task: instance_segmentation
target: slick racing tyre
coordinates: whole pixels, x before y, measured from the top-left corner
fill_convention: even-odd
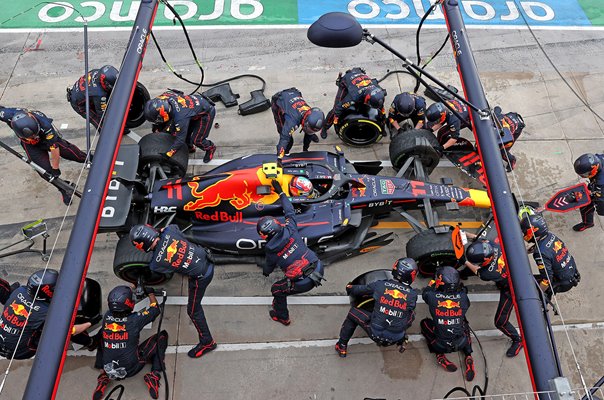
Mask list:
[[[148,91],[144,85],[138,82],[137,83],[132,99],[127,118],[125,126],[127,128],[136,128],[142,125],[145,121],[144,110],[146,102],[150,99],[150,95]]]
[[[90,278],[85,278],[85,280],[76,315],[75,323],[79,324],[92,321],[97,316],[102,314],[102,305],[103,301],[101,287],[97,281]]]
[[[164,132],[152,133],[143,136],[139,142],[140,151],[139,160],[139,172],[142,172],[152,164],[160,165],[168,177],[180,177],[184,176],[187,170],[188,166],[189,155],[186,147],[182,148],[169,158],[164,154],[170,151],[175,139],[172,135]]]
[[[436,167],[440,160],[440,156],[434,148],[439,146],[437,139],[432,132],[422,129],[413,129],[397,135],[390,141],[389,152],[390,158],[394,169],[398,171],[402,167],[409,157],[415,156],[420,159],[426,175],[429,175]]]
[[[347,115],[342,118],[341,122],[334,126],[335,131],[339,137],[345,144],[356,147],[362,147],[370,145],[381,140],[385,127],[383,122],[380,122],[377,118],[377,110],[371,109],[367,115],[359,113],[352,113]]]
[[[427,229],[417,234],[408,241],[406,247],[406,253],[407,257],[413,258],[417,263],[419,271],[423,276],[433,276],[437,267],[442,266],[448,266],[457,267],[458,259],[456,256],[453,240],[453,234],[454,228],[450,225],[444,233],[436,233],[434,228]]]
[[[132,244],[128,236],[121,237],[117,244],[114,258],[113,267],[114,274],[120,278],[136,285],[140,277],[145,285],[158,285],[170,280],[173,274],[165,274],[154,272],[149,269],[149,264],[152,257],[152,253],[143,252],[135,248]]]
[[[350,284],[357,285],[367,285],[374,282],[387,279],[392,279],[392,274],[390,270],[384,269],[370,271],[356,277]],[[371,310],[373,309],[373,297],[370,295],[358,296],[354,296],[350,295],[349,298],[351,306]]]

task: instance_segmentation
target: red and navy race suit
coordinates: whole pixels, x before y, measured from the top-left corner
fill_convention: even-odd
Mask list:
[[[446,100],[445,102],[459,114],[462,118],[461,120],[449,109],[446,110],[446,117],[442,127],[438,131],[437,138],[440,144],[443,145],[450,139],[454,139],[456,140],[460,138],[460,130],[467,127],[471,129],[471,125],[469,113],[467,106],[463,103],[457,100]]]
[[[498,237],[494,242],[492,241],[489,242],[493,248],[494,252],[493,258],[490,264],[479,268],[477,273],[481,280],[486,281],[491,281],[495,283],[500,292],[500,297],[494,320],[495,326],[507,336],[514,341],[520,341],[520,336],[515,328],[509,321],[510,316],[514,306],[508,279],[508,272],[499,243]]]
[[[425,318],[420,323],[421,331],[426,339],[430,352],[438,354],[449,353],[456,351],[462,351],[467,355],[472,354],[472,350],[468,323],[465,317],[470,304],[465,288],[452,292],[437,291],[433,286],[427,286],[422,293],[422,298],[428,306],[432,318]]]
[[[595,176],[591,178],[587,188],[589,188],[592,201],[585,206],[580,208],[581,217],[584,224],[591,225],[594,223],[594,212],[596,212],[600,215],[604,215],[604,193],[603,195],[604,187],[604,154],[595,154],[595,156],[600,162],[601,166]]]
[[[402,122],[407,119],[411,119],[414,127],[421,121],[425,126],[425,115],[426,103],[425,99],[421,96],[411,93],[403,93],[395,96],[395,97],[390,107],[388,115],[388,120],[391,125],[395,121],[400,124]],[[406,117],[401,114],[397,106],[398,102],[398,98],[403,96],[410,96],[414,98],[415,102],[414,110],[412,111],[411,115]]]
[[[565,292],[577,285],[580,280],[580,276],[574,259],[564,242],[554,234],[550,232],[548,234],[537,240],[538,249],[534,249],[533,257],[538,266],[541,283],[545,286],[549,286],[547,293],[551,289],[554,293]]]
[[[352,307],[342,325],[340,333],[340,342],[346,345],[352,336],[357,326],[361,326],[376,343],[383,345],[388,345],[401,342],[405,337],[406,331],[411,325],[415,317],[415,309],[418,295],[418,291],[409,285],[391,279],[374,282],[367,285],[353,285],[349,292],[353,296],[371,295],[374,300],[373,312],[369,312],[361,308]]]
[[[160,310],[157,303],[152,303],[148,308],[138,312],[125,315],[115,315],[110,311],[106,312],[102,321],[102,328],[99,332],[100,338],[100,345],[97,351],[95,368],[104,370],[111,379],[122,379],[135,375],[143,368],[146,363],[152,363],[152,371],[162,371],[168,336],[166,331],[160,332],[158,341],[156,334],[139,344],[141,329],[159,316]]]
[[[18,108],[0,108],[0,121],[4,122],[10,127],[12,119],[15,113],[21,111],[30,112],[37,121],[40,127],[40,132],[36,143],[27,143],[21,139],[20,143],[30,160],[44,169],[49,173],[53,173],[53,169],[50,163],[49,152],[51,149],[58,148],[62,158],[82,163],[86,160],[86,154],[77,147],[61,137],[61,135],[55,129],[52,124],[52,120],[40,111],[35,111]]]
[[[186,95],[168,91],[157,97],[169,101],[171,108],[169,115],[170,119],[167,123],[159,125],[154,125],[154,131],[163,131],[171,134],[176,137],[173,147],[174,150],[178,150],[182,147],[189,146],[189,147],[196,146],[205,151],[210,151],[214,145],[213,142],[207,139],[211,130],[216,111],[213,103],[200,94]]]
[[[362,68],[356,67],[348,71],[336,81],[338,88],[335,100],[334,107],[328,114],[326,120],[326,130],[335,123],[335,118],[340,119],[344,111],[358,104],[364,104],[365,97],[374,89],[380,87],[375,79],[369,77]],[[385,111],[382,107],[381,115],[385,115]]]
[[[187,241],[177,225],[168,225],[161,233],[157,244],[153,252],[153,258],[150,264],[150,270],[162,273],[178,273],[188,276],[188,298],[187,311],[198,333],[201,343],[207,344],[213,341],[201,304],[202,299],[208,286],[212,280],[214,273],[214,265],[208,258],[208,254],[202,246]]]
[[[277,266],[286,274],[285,278],[274,283],[271,288],[272,295],[274,296],[273,307],[279,319],[289,320],[289,314],[287,306],[287,295],[307,292],[318,284],[309,275],[314,272],[322,277],[323,273],[323,266],[315,253],[307,247],[299,233],[295,217],[295,211],[291,203],[285,194],[281,192],[280,197],[285,217],[285,222],[282,230],[268,241],[265,247],[266,261],[263,267],[263,275],[268,276]]]
[[[307,113],[312,109],[303,98],[301,92],[295,88],[290,88],[279,92],[272,96],[271,103],[271,107],[276,125],[280,138],[277,147],[277,155],[280,158],[289,153],[294,143],[293,134],[298,127],[301,126]],[[303,151],[308,151],[313,135],[309,135],[305,133],[303,141]]]
[[[99,128],[103,114],[106,108],[110,93],[103,88],[101,81],[104,77],[100,69],[94,69],[89,71],[88,76],[88,89],[90,105],[90,122],[97,128]],[[85,76],[81,76],[69,92],[70,104],[75,111],[84,118],[86,118],[86,98],[85,94],[86,86],[86,81]]]
[[[520,114],[513,112],[509,112],[505,114],[495,114],[502,127],[507,127],[512,135],[512,141],[504,142],[502,147],[500,142],[498,142],[503,160],[507,162],[509,159],[509,169],[512,169],[516,162],[516,157],[509,152],[509,150],[517,140],[525,127],[524,121]]]
[[[5,303],[4,309],[0,317],[0,355],[10,359],[14,352],[14,359],[28,359],[35,355],[42,330],[48,312],[49,302],[39,300],[34,302],[32,296],[29,295],[26,287],[20,287],[11,293]],[[24,323],[29,315],[27,324]],[[22,338],[18,341],[22,331]]]

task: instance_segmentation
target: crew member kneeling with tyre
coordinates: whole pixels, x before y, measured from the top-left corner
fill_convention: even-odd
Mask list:
[[[418,291],[411,286],[418,272],[418,268],[414,260],[410,258],[401,258],[394,263],[392,270],[392,279],[376,281],[367,285],[356,285],[348,284],[346,290],[349,295],[356,296],[373,296],[374,304],[372,313],[358,307],[352,307],[342,325],[338,342],[335,346],[335,350],[341,358],[347,356],[347,345],[358,325],[379,345],[386,346],[397,344],[403,345],[406,336],[406,332],[414,320]]]
[[[142,251],[148,252],[153,251],[153,256],[149,266],[152,271],[162,273],[179,273],[188,277],[189,282],[187,312],[197,331],[199,338],[199,343],[188,352],[189,357],[198,358],[215,349],[217,345],[210,332],[201,303],[204,294],[214,275],[214,265],[207,250],[203,247],[187,240],[177,225],[169,225],[160,232],[148,225],[135,225],[130,232],[130,238],[135,247]]]
[[[102,328],[99,332],[101,343],[97,351],[95,368],[102,370],[97,379],[97,386],[93,394],[93,400],[98,400],[102,399],[110,380],[122,380],[135,375],[141,371],[148,362],[152,364],[151,372],[144,375],[144,379],[152,399],[158,399],[161,374],[165,367],[164,361],[165,353],[168,343],[168,333],[164,330],[140,343],[140,333],[145,326],[155,320],[161,314],[155,295],[147,290],[150,303],[149,307],[139,312],[132,312],[136,301],[131,287],[121,285],[114,288],[109,294],[107,299],[109,310],[104,314]]]

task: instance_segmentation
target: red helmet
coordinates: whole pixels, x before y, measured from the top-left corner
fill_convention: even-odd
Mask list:
[[[300,176],[295,176],[290,182],[289,188],[291,196],[307,196],[311,194],[313,190],[313,184],[308,178]]]

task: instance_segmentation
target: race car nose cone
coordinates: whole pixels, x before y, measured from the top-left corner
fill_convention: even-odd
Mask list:
[[[349,14],[341,12],[332,12],[323,15],[309,27],[307,34],[308,39],[314,44],[322,47],[339,48],[355,46],[361,42],[363,35],[363,29],[356,19]]]

